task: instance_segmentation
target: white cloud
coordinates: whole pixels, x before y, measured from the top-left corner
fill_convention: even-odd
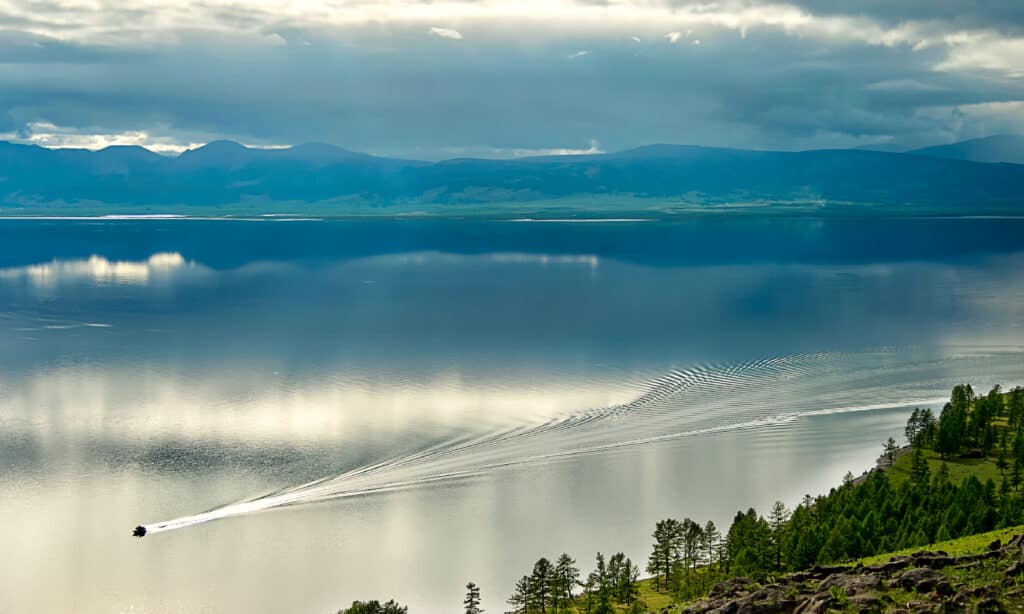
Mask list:
[[[429,32],[437,37],[454,40],[462,40],[463,38],[462,34],[458,31],[454,29],[439,27],[431,27]]]
[[[357,2],[322,3],[311,0],[167,0],[162,3],[142,3],[137,0],[106,0],[101,4],[79,1],[40,4],[31,0],[0,0],[0,28],[15,32],[92,45],[138,45],[155,47],[194,39],[197,34],[219,33],[236,38],[254,38],[268,45],[281,45],[280,31],[327,31],[338,28],[428,26],[431,35],[456,41],[464,38],[457,29],[429,25],[436,22],[475,23],[511,34],[549,33],[553,30],[588,31],[598,35],[654,35],[668,26],[673,29],[661,36],[676,44],[698,29],[708,27],[735,31],[744,36],[757,29],[780,30],[789,35],[883,46],[905,45],[916,50],[938,48],[947,50],[947,58],[938,60],[938,70],[994,70],[1015,77],[1021,75],[1024,36],[1000,32],[993,26],[961,26],[956,20],[945,23],[930,16],[887,24],[859,11],[816,13],[784,0],[737,0],[682,3],[666,0],[610,0],[600,3],[571,0],[447,0],[441,3],[418,0],[361,0]],[[122,27],[129,14],[131,23],[143,23],[146,27]]]
[[[32,144],[51,149],[79,149],[98,150],[113,146],[139,146],[160,154],[178,154],[186,150],[198,148],[219,137],[218,135],[193,134],[191,139],[186,136],[158,135],[146,130],[129,130],[117,132],[96,132],[83,129],[57,125],[46,120],[27,123],[24,133],[0,133],[0,140],[24,144]],[[260,143],[242,143],[247,147],[258,149],[281,149],[290,147],[290,144],[270,143]]]
[[[639,43],[641,42],[641,38],[637,36],[631,36],[631,40],[632,40],[637,43]]]
[[[457,158],[468,157],[494,159],[508,159],[543,156],[590,155],[607,153],[596,139],[591,139],[587,148],[559,147],[543,148],[518,148],[514,147],[502,148],[477,147],[473,146],[463,147],[446,147],[441,149],[442,158]],[[410,152],[415,158],[419,152]]]
[[[569,59],[575,59],[581,57],[587,56],[590,52],[586,50],[580,50],[568,55]]]
[[[97,150],[112,146],[141,146],[159,153],[179,153],[187,149],[200,146],[206,142],[182,142],[172,137],[155,135],[143,130],[134,130],[112,133],[103,132],[93,133],[73,128],[59,126],[49,122],[30,122],[27,126],[27,133],[9,140],[55,149],[70,148]]]
[[[700,39],[694,39],[691,44],[697,46],[702,44]]]

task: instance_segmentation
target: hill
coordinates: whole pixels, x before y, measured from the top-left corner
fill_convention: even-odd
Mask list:
[[[768,582],[758,583],[746,578],[734,578],[718,584],[707,598],[679,609],[686,613],[727,612],[995,612],[1020,611],[1024,606],[1024,548],[1024,533],[1017,527],[940,543],[911,552],[881,555],[853,566],[817,566],[801,572],[783,575]],[[657,611],[669,612],[670,606]]]
[[[485,208],[512,203],[564,202],[570,211],[586,210],[590,202],[613,200],[612,209],[626,207],[625,202],[642,202],[639,208],[736,204],[799,203],[816,207],[829,204],[931,208],[944,211],[1017,210],[1024,202],[1024,166],[989,164],[929,156],[858,150],[760,151],[673,145],[654,145],[611,154],[536,157],[507,160],[459,159],[430,163],[373,156],[322,144],[309,144],[283,149],[255,149],[228,141],[218,141],[174,157],[160,156],[137,147],[112,147],[100,151],[58,150],[0,142],[0,207],[76,206],[84,208],[161,206],[186,211],[188,206],[214,206],[247,203],[332,203],[338,207],[415,205],[472,205]]]
[[[927,147],[907,152],[912,154],[933,157],[987,163],[1003,163],[1024,164],[1024,135],[994,135],[986,137],[962,141],[950,144]]]

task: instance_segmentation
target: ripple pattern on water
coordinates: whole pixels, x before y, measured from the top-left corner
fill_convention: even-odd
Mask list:
[[[731,364],[707,364],[675,369],[651,378],[645,391],[632,401],[619,405],[594,409],[479,436],[450,440],[410,454],[373,463],[342,473],[176,519],[145,525],[148,533],[168,531],[241,514],[470,478],[509,468],[551,462],[618,449],[723,432],[783,426],[813,415],[867,411],[911,405],[937,405],[943,401],[950,372],[971,376],[999,377],[1006,364],[1018,364],[1024,353],[1010,352],[1019,359],[1007,361],[1006,351],[967,349],[941,359],[918,357],[914,350],[884,349],[860,353],[813,353],[771,357]]]

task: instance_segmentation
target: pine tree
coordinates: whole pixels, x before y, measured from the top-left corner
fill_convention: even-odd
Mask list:
[[[672,566],[680,557],[682,533],[682,524],[677,520],[671,518],[657,522],[652,536],[655,541],[648,563],[648,570],[655,576],[655,587],[657,591],[662,588],[660,580],[664,580],[666,587],[672,571]]]
[[[769,515],[768,521],[771,532],[771,553],[775,571],[780,571],[782,567],[783,541],[789,517],[789,512],[782,501],[776,501],[773,505]]]
[[[481,600],[479,587],[472,582],[470,582],[466,585],[467,593],[463,603],[465,610],[465,614],[482,614],[483,610],[480,606],[480,602]]]
[[[530,588],[530,578],[524,575],[515,585],[512,595],[508,598],[507,603],[513,608],[510,614],[524,614],[529,610]]]
[[[920,487],[927,487],[930,479],[930,471],[927,460],[920,449],[915,449],[912,460],[911,475],[911,482]]]
[[[716,550],[721,539],[721,534],[713,522],[709,520],[704,527],[703,538],[703,542],[702,546],[705,553],[705,561],[709,568],[713,568],[716,562]]]
[[[883,456],[888,466],[892,467],[895,461],[896,454],[898,449],[895,440],[890,436],[883,447]]]
[[[535,564],[529,580],[529,597],[528,601],[529,609],[533,610],[541,614],[545,614],[551,604],[551,586],[553,575],[553,567],[548,559],[542,557]]]
[[[580,570],[576,566],[576,562],[568,553],[563,553],[558,559],[556,563],[554,572],[555,584],[555,602],[558,608],[564,611],[568,611],[568,607],[573,598],[573,590],[579,583]]]
[[[613,614],[614,610],[611,602],[613,581],[609,576],[604,556],[602,553],[598,552],[596,556],[596,564],[595,569],[590,575],[590,580],[596,592],[596,606],[594,609],[594,614]]]

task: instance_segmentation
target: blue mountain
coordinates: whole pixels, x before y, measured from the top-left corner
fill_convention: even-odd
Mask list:
[[[508,160],[457,159],[431,163],[374,156],[316,142],[283,149],[258,149],[227,141],[216,141],[174,157],[162,156],[139,147],[111,147],[98,151],[54,149],[0,142],[0,204],[11,206],[38,204],[203,205],[249,202],[342,202],[356,200],[382,205],[407,202],[430,204],[528,201],[591,196],[627,196],[714,203],[762,201],[837,202],[977,208],[983,206],[1015,207],[1024,204],[1024,165],[986,163],[920,152],[899,153],[859,150],[762,151],[675,145],[652,145],[615,153],[524,158]]]

